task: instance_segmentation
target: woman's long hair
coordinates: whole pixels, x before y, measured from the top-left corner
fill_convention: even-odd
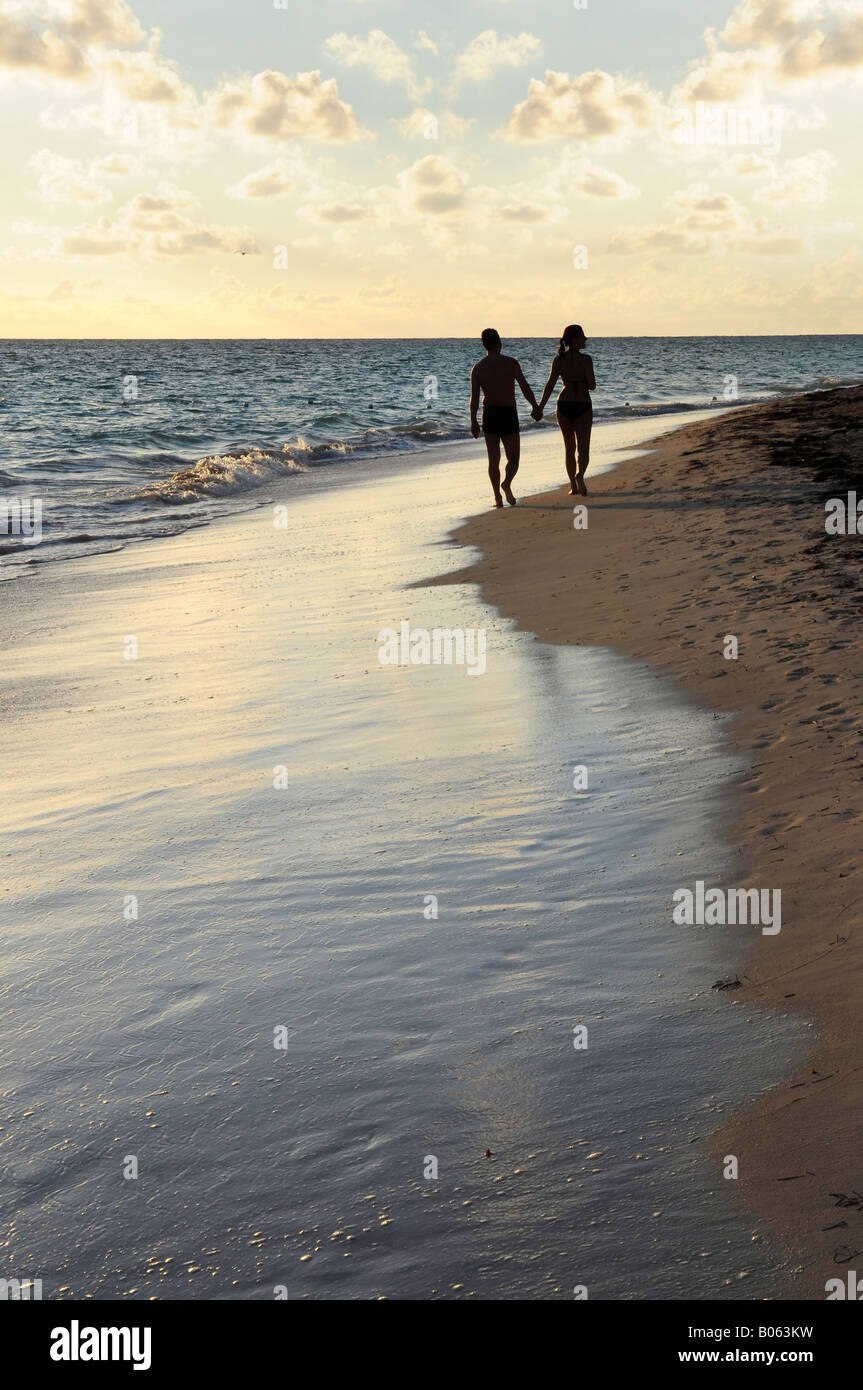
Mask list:
[[[565,351],[571,348],[572,343],[579,338],[584,338],[583,330],[581,326],[576,324],[571,324],[565,328],[561,337],[559,345],[559,355],[563,355]]]

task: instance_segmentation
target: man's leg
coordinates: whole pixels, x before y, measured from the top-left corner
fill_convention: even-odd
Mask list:
[[[489,461],[488,472],[495,499],[495,506],[499,508],[503,506],[500,491],[500,437],[496,435],[485,434],[485,439]]]
[[[518,431],[504,437],[502,441],[507,461],[506,469],[502,487],[503,494],[510,505],[516,505],[516,500],[511,491],[511,483],[519,468],[520,458],[520,434]]]

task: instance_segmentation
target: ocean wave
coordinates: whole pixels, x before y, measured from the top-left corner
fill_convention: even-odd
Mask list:
[[[202,457],[192,464],[175,469],[169,476],[151,482],[115,502],[147,500],[179,505],[203,499],[231,496],[261,487],[283,477],[332,463],[343,462],[354,456],[366,457],[415,449],[470,438],[468,429],[438,420],[427,423],[413,422],[398,426],[367,430],[359,439],[312,443],[301,436],[283,445],[252,445]]]
[[[282,453],[276,454],[256,447],[242,453],[205,456],[191,466],[178,470],[165,479],[152,482],[133,492],[128,500],[160,501],[169,505],[181,505],[202,499],[232,496],[261,486],[287,474],[306,471],[305,465],[300,460]]]

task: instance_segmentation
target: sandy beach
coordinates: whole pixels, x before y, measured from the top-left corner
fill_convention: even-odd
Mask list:
[[[752,928],[745,966],[721,994],[731,1012],[769,1007],[776,1022],[796,1015],[811,1039],[804,1064],[729,1122],[708,1149],[718,1177],[726,1155],[738,1158],[734,1197],[768,1222],[793,1262],[785,1296],[825,1298],[825,1281],[859,1264],[863,1240],[859,1123],[863,1078],[861,885],[856,861],[862,815],[860,746],[863,669],[859,623],[859,536],[825,532],[825,503],[855,487],[863,387],[809,393],[684,426],[611,474],[589,478],[590,497],[572,500],[564,487],[524,499],[515,510],[477,515],[455,535],[483,556],[448,580],[479,583],[485,600],[546,643],[615,648],[651,665],[723,720],[724,735],[745,764],[724,795],[725,823],[736,861],[726,885],[781,889],[782,931],[771,936]],[[573,504],[587,503],[587,528],[574,527]],[[670,919],[673,890],[687,884],[668,880],[667,908]],[[724,931],[723,927],[679,927],[681,933]]]

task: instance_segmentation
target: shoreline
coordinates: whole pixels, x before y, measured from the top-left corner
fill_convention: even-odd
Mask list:
[[[485,600],[546,643],[614,647],[670,676],[701,705],[728,716],[726,733],[747,767],[725,800],[730,843],[740,846],[741,868],[734,885],[782,890],[782,932],[754,936],[740,984],[726,995],[733,1007],[752,1005],[802,1017],[813,1033],[812,1051],[795,1071],[728,1122],[704,1158],[720,1173],[725,1154],[738,1159],[736,1195],[798,1261],[793,1297],[824,1298],[826,1279],[844,1274],[863,1244],[862,1207],[837,1210],[837,1195],[861,1190],[856,1123],[863,1096],[863,1034],[855,976],[863,956],[854,852],[860,825],[861,641],[853,612],[857,588],[853,535],[826,535],[824,502],[854,489],[853,448],[859,441],[863,386],[796,395],[681,427],[651,443],[650,452],[591,479],[587,499],[570,499],[564,487],[528,498],[512,511],[482,513],[456,529],[452,538],[481,552],[479,561],[431,583],[476,583]],[[587,502],[588,529],[573,529],[573,504]],[[722,647],[728,634],[739,640],[738,659],[726,661]]]
[[[318,463],[304,464],[290,453],[283,455],[263,445],[212,440],[189,451],[186,458],[175,456],[170,470],[162,476],[140,480],[121,498],[102,497],[99,510],[68,523],[70,530],[53,537],[42,550],[9,536],[7,544],[0,536],[0,583],[22,578],[52,563],[91,559],[142,543],[169,539],[192,529],[213,524],[230,516],[230,509],[263,507],[290,481],[292,495],[300,496],[313,486],[350,486],[386,469],[394,473],[410,467],[422,468],[436,456],[475,445],[468,432],[445,434],[409,443],[417,426],[404,423],[404,440],[393,435],[388,443],[371,445],[351,440],[313,443],[307,447],[333,454]],[[630,426],[670,432],[691,417],[737,413],[763,401],[729,403],[715,398],[711,401],[684,400],[599,407],[594,416],[594,432]],[[226,470],[224,483],[217,473],[214,487],[207,487],[208,475],[204,472],[189,498],[172,495],[174,485],[184,486],[202,465],[213,459],[246,465],[250,459],[256,464],[258,452],[283,466],[271,475],[234,487]],[[115,519],[114,506],[120,500],[127,506],[137,502],[150,512],[135,534],[99,533],[99,528],[113,520],[121,527],[128,522]],[[552,415],[536,431],[522,410],[522,442],[543,443],[549,450],[556,441],[557,428]],[[819,391],[817,385],[810,381],[770,400],[782,400]],[[48,509],[61,499],[62,488],[47,500]],[[282,447],[303,454],[297,442]],[[168,529],[145,529],[155,520]],[[151,511],[157,501],[164,508],[160,513]],[[340,475],[331,479],[328,470],[337,469]],[[342,458],[339,451],[344,445],[350,452]]]

